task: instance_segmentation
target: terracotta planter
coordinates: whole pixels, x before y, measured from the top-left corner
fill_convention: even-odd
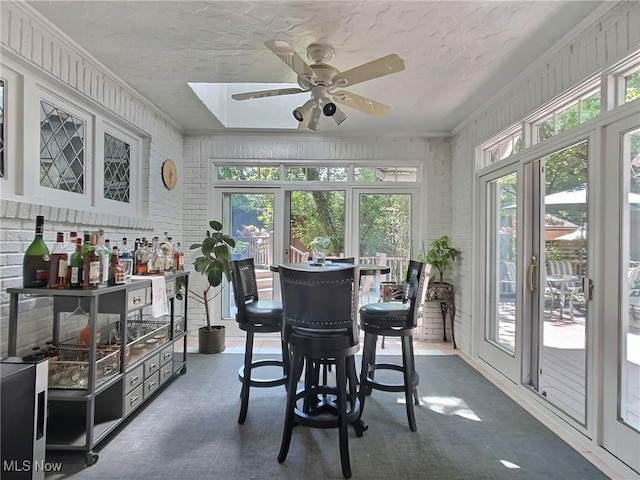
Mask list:
[[[213,326],[210,330],[206,326],[199,328],[199,353],[206,354],[222,353],[225,349],[225,326]]]

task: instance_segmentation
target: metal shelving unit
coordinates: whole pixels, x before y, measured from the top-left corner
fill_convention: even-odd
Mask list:
[[[151,328],[141,329],[142,312],[151,306],[152,279],[137,279],[128,284],[88,290],[61,290],[34,288],[10,288],[10,312],[8,336],[8,356],[15,356],[17,351],[18,304],[21,296],[52,298],[53,304],[52,337],[54,345],[66,349],[65,354],[50,360],[50,375],[58,375],[49,379],[48,404],[47,449],[84,451],[86,464],[91,466],[99,459],[93,448],[111,432],[129,415],[153,396],[159,387],[175,375],[186,373],[187,335],[187,295],[183,294],[181,309],[176,308],[176,284],[182,284],[184,292],[188,291],[188,272],[165,275],[169,314],[165,321],[147,321]],[[60,339],[61,329],[68,315],[79,305],[89,314],[90,343],[83,348],[75,344],[73,339]],[[96,343],[99,314],[112,314],[108,328],[117,329],[121,343],[104,346]],[[68,358],[75,348],[78,352],[76,358]],[[62,382],[59,375],[68,375]],[[106,357],[108,365],[100,364]]]

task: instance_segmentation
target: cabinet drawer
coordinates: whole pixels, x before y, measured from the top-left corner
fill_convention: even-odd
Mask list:
[[[170,298],[174,296],[176,292],[175,293],[176,287],[176,281],[174,280],[167,280],[165,284],[167,297]]]
[[[171,344],[163,349],[160,353],[160,364],[161,366],[166,364],[166,363],[172,359],[173,355],[173,343],[171,343]]]
[[[160,366],[160,355],[156,354],[144,363],[144,376],[146,380],[148,378],[159,371]]]
[[[160,383],[164,383],[167,380],[172,376],[173,362],[171,361],[165,365],[161,367],[160,374]]]
[[[133,370],[125,375],[125,393],[128,393],[142,383],[144,376],[144,369],[143,365],[140,365]]]
[[[126,416],[143,402],[144,388],[143,384],[135,388],[135,389],[125,396],[125,408],[124,415]]]
[[[147,305],[151,303],[151,289],[148,287],[129,291],[127,294],[127,308],[129,311],[137,309]]]
[[[144,399],[148,398],[153,392],[159,388],[160,384],[160,372],[156,372],[155,374],[148,379],[146,379],[143,386],[144,388]]]

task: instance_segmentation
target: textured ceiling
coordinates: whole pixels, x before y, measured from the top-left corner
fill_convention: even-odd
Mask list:
[[[295,74],[263,45],[267,39],[287,40],[306,61],[306,46],[317,40],[333,45],[335,54],[329,63],[341,71],[392,53],[398,54],[406,63],[405,71],[352,86],[348,90],[391,106],[391,111],[383,118],[372,117],[346,107],[342,108],[349,117],[340,127],[323,117],[320,132],[429,134],[449,132],[603,3],[599,1],[321,1],[67,1],[27,2],[117,75],[183,127],[185,133],[206,133],[226,130],[188,87],[187,82],[256,83],[295,82]],[[307,93],[298,95],[301,104],[309,97]]]

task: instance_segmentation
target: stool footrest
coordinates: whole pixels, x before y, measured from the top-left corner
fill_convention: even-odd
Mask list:
[[[396,383],[380,382],[369,376],[371,372],[382,370],[393,370],[402,373],[403,369],[402,365],[391,364],[387,363],[377,363],[370,366],[366,376],[364,378],[365,385],[361,385],[361,388],[369,387],[377,390],[389,392],[405,392],[406,390],[404,383]],[[419,384],[419,376],[417,372],[413,371],[411,373],[411,389],[417,388]]]
[[[307,407],[308,413],[297,407],[294,408],[294,420],[297,424],[311,427],[327,429],[339,427],[341,422],[338,416],[338,407],[336,403],[336,399],[337,392],[335,387],[318,386],[307,389],[302,389],[297,392],[295,398],[297,402],[304,399],[305,406],[312,402],[313,406]],[[346,423],[351,424],[357,421],[360,415],[360,402],[357,396],[346,394],[346,402],[349,407],[346,416]]]
[[[288,378],[284,373],[282,376],[271,378],[256,378],[252,376],[250,380],[250,387],[266,388],[278,386],[287,384]],[[260,359],[252,362],[252,373],[257,369],[263,367],[277,367],[284,368],[284,364],[281,360],[271,359]],[[238,371],[238,377],[241,382],[244,382],[245,370],[243,364]]]

